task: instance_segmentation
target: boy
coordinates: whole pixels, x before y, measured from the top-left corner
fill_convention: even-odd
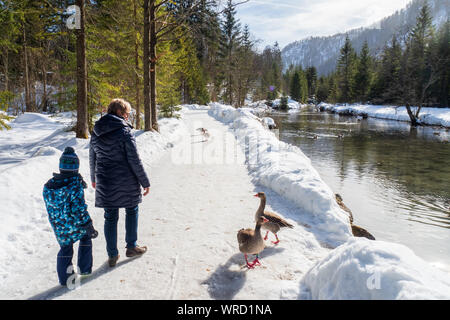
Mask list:
[[[87,206],[84,199],[84,190],[87,186],[79,172],[79,160],[73,148],[66,147],[59,161],[59,167],[60,173],[54,173],[52,178],[44,185],[43,195],[50,223],[61,248],[57,256],[57,271],[60,284],[66,287],[68,278],[72,273],[73,244],[80,240],[78,255],[78,265],[82,275],[87,275],[91,274],[93,261],[92,254],[92,239],[97,237],[98,233],[93,227],[92,221],[87,211]]]

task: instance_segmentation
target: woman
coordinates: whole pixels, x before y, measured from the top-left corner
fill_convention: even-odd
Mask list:
[[[90,166],[92,186],[96,189],[95,196],[95,206],[105,209],[105,221],[104,228],[110,267],[115,266],[119,257],[117,246],[117,227],[119,208],[126,208],[126,257],[132,257],[146,253],[147,247],[141,247],[137,245],[138,214],[138,204],[142,202],[141,185],[144,189],[144,197],[149,193],[150,183],[137,151],[136,141],[131,131],[132,127],[127,121],[131,108],[130,104],[122,99],[113,99],[108,108],[108,113],[96,122],[94,128],[90,144]]]

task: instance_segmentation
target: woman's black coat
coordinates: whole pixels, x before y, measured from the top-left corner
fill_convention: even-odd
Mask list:
[[[123,118],[108,113],[96,122],[94,128],[91,138],[90,147],[90,163],[91,181],[96,183],[95,206],[105,208],[128,208],[136,206],[142,201],[141,186],[144,188],[151,186],[137,151],[136,141],[131,131],[132,126],[126,122]]]

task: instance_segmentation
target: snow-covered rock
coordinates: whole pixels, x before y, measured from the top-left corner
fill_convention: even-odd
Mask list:
[[[410,249],[403,245],[380,241],[371,241],[364,238],[352,238],[347,242],[330,252],[328,256],[318,263],[306,274],[301,282],[302,297],[313,299],[450,299],[450,275],[433,267],[414,254]]]
[[[212,102],[209,114],[220,121],[229,124],[241,146],[245,151],[249,170],[255,182],[267,187],[293,202],[307,213],[313,216],[316,227],[321,230],[328,242],[335,246],[341,244],[352,236],[348,216],[336,203],[332,190],[325,184],[311,164],[310,160],[299,148],[280,141],[273,133],[263,127],[260,119],[244,108],[238,109]]]

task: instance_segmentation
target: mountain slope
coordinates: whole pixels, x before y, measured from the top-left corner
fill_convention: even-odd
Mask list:
[[[312,37],[289,44],[282,51],[283,64],[285,69],[292,65],[302,65],[303,67],[314,66],[316,67],[320,75],[328,74],[335,69],[336,62],[340,49],[343,45],[347,34],[358,53],[364,43],[367,39],[372,56],[376,55],[392,37],[395,33],[403,38],[415,23],[417,15],[425,0],[413,0],[406,8],[399,11],[375,24],[371,27],[354,29],[347,32],[325,37]],[[431,9],[431,13],[435,27],[439,27],[449,18],[450,8],[450,0],[428,0]]]

